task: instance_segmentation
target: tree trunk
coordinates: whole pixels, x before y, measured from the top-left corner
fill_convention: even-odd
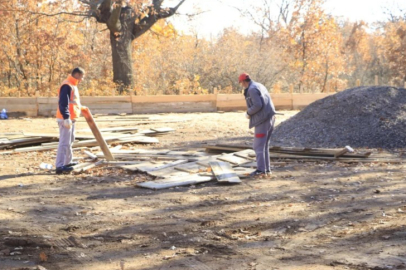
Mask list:
[[[113,78],[114,82],[118,84],[121,93],[125,88],[129,88],[134,84],[133,79],[132,56],[132,42],[131,38],[125,36],[128,35],[121,36],[118,41],[117,38],[114,34],[110,34],[110,38],[112,51],[113,63],[113,72],[114,76]]]
[[[172,16],[186,0],[181,0],[175,8],[163,9],[161,7],[163,0],[152,0],[153,4],[141,12],[136,13],[130,6],[122,6],[124,1],[102,0],[95,5],[90,5],[92,16],[96,18],[98,22],[105,23],[110,31],[110,40],[112,52],[113,68],[113,81],[118,85],[118,89],[121,94],[125,90],[131,90],[134,84],[133,78],[132,57],[132,41],[148,31],[158,20]],[[78,0],[81,2],[90,3],[86,1]]]
[[[132,45],[135,14],[132,8],[117,6],[113,11],[107,23],[110,31],[110,38],[113,62],[113,73],[114,75],[113,80],[118,86],[119,93],[121,93],[125,90],[132,88],[133,84],[132,54]]]

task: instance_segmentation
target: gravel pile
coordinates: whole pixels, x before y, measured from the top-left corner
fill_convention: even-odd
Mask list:
[[[293,117],[277,126],[272,136],[271,145],[305,147],[342,147],[348,145],[361,148],[380,148],[387,149],[402,148],[406,147],[406,89],[390,87],[377,86],[375,87],[359,87],[347,90],[314,102]]]

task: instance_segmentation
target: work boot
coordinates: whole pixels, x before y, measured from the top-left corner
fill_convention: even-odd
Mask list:
[[[67,167],[71,167],[75,166],[79,164],[78,162],[72,162],[64,166]]]
[[[256,170],[249,175],[249,176],[255,178],[261,178],[266,177],[267,174],[265,172],[258,170]]]
[[[71,167],[64,166],[60,167],[57,167],[56,170],[56,174],[67,174],[73,171],[74,169]]]

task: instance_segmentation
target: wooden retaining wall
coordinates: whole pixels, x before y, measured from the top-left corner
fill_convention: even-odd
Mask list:
[[[81,97],[82,104],[88,106],[93,113],[102,114],[114,114],[123,113],[132,114],[155,113],[167,113],[204,112],[227,111],[246,110],[245,97],[241,94],[213,94],[209,95],[178,95],[144,96],[116,96],[94,97]],[[56,112],[57,101],[56,97],[39,97],[35,98],[0,98],[0,110],[5,107],[11,116],[26,116],[30,117],[37,116],[54,116]],[[324,98],[332,94],[271,94],[272,99],[277,110],[300,110],[316,100]]]

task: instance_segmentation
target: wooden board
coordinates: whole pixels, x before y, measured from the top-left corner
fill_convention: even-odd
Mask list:
[[[237,167],[233,168],[234,171],[239,178],[249,178],[249,174],[253,172],[254,170],[253,168]]]
[[[170,150],[162,149],[164,150],[159,150],[141,149],[137,149],[135,150],[116,150],[118,151],[113,150],[113,153],[116,154],[142,154],[159,155],[165,155],[170,152]]]
[[[195,151],[171,151],[166,154],[166,155],[173,156],[184,156],[197,157],[208,156],[207,153]]]
[[[138,128],[132,127],[113,127],[111,128],[103,128],[99,130],[102,132],[114,132],[112,133],[119,132],[134,132],[138,131]]]
[[[87,162],[85,163],[81,163],[77,165],[72,167],[74,169],[73,171],[77,173],[84,171],[87,169],[91,168],[97,165],[94,164],[96,163],[91,162]]]
[[[256,168],[257,167],[257,163],[255,162],[251,162],[249,163],[243,164],[238,167],[252,168]]]
[[[178,170],[177,169],[176,171],[174,167],[168,167],[170,168],[166,168],[159,170],[153,171],[149,171],[148,173],[149,175],[161,178],[166,178],[178,176],[185,176],[190,174],[186,172],[182,172]]]
[[[229,154],[227,155],[223,155],[218,157],[217,159],[223,161],[230,163],[235,166],[242,165],[240,164],[248,163],[252,162],[252,159],[248,159],[237,156],[236,156],[233,154]]]
[[[160,133],[165,133],[174,132],[175,130],[176,129],[165,127],[161,128],[154,128],[150,130]]]
[[[215,162],[210,162],[209,164],[215,177],[216,177],[218,182],[227,183],[241,183],[241,181],[235,172],[234,172],[229,163],[224,162],[214,161]]]
[[[38,144],[46,142],[49,142],[54,140],[53,138],[33,137],[25,137],[23,138],[5,139],[1,139],[0,142],[0,149],[15,148],[25,146]]]
[[[122,168],[134,171],[150,172],[160,170],[171,167],[175,167],[176,166],[187,162],[187,160],[176,160],[178,161],[170,162],[144,162],[139,164],[133,165],[123,166],[119,166]]]
[[[106,142],[98,128],[89,109],[89,108],[84,109],[82,108],[81,113],[82,111],[82,114],[85,118],[96,139],[100,146],[100,147],[104,154],[105,158],[109,161],[113,161],[115,159],[114,158],[110,151]]]
[[[214,156],[210,156],[208,157],[197,161],[197,164],[202,166],[205,167],[210,167],[210,164],[208,163],[218,161],[217,158],[221,155],[216,155]]]
[[[296,155],[319,156],[333,157],[340,149],[326,148],[309,148],[287,147],[279,147],[273,146],[269,148],[270,153],[280,153]],[[246,149],[252,149],[252,147],[247,145],[228,145],[219,144],[215,145],[211,145],[206,147],[206,152],[217,153],[228,153],[237,152]],[[356,158],[366,158],[370,156],[372,152],[367,152],[365,153],[346,153],[341,157]]]
[[[142,163],[139,161],[103,161],[103,164],[105,164],[120,167],[118,166],[128,165],[133,165]]]
[[[244,158],[250,160],[255,160],[255,151],[250,149],[245,149],[247,150],[243,150],[238,152],[233,153],[235,156]]]
[[[59,138],[60,134],[58,133],[42,133],[28,132],[24,132],[24,135],[28,137],[32,137],[53,138]],[[126,137],[130,136],[128,134],[108,133],[101,133],[102,137],[106,139],[118,138],[122,137]],[[91,139],[95,138],[94,134],[87,132],[89,133],[83,132],[84,133],[75,132],[75,139]]]
[[[189,173],[198,173],[202,171],[206,171],[207,167],[206,166],[202,166],[200,165],[196,162],[189,162],[175,167],[175,169],[181,171]]]
[[[137,186],[145,188],[154,189],[163,189],[180,186],[191,185],[212,181],[214,178],[211,176],[201,176],[197,174],[192,174],[194,175],[176,176],[159,180],[152,181],[140,183],[137,184]]]
[[[131,136],[129,137],[120,138],[116,141],[119,143],[131,143],[148,144],[159,143],[159,141],[157,138],[153,138],[144,136]]]

